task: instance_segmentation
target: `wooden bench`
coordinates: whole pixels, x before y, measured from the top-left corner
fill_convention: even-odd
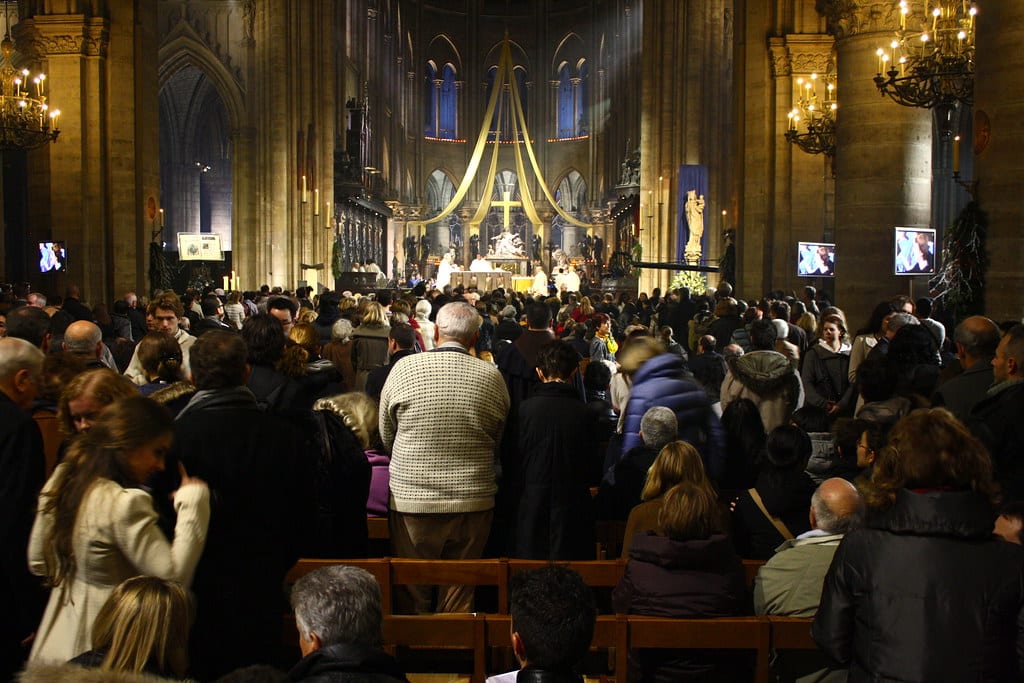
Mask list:
[[[745,583],[748,589],[752,591],[756,577],[761,567],[767,563],[763,560],[742,559],[745,576]]]
[[[768,618],[771,625],[771,643],[772,649],[781,650],[818,650],[818,645],[811,636],[811,631],[812,618],[779,617],[772,616]]]
[[[627,621],[625,632],[618,630],[619,643],[617,647],[616,679],[625,682],[628,675],[628,657],[630,648],[665,649],[750,650],[756,651],[756,662],[754,679],[755,683],[768,683],[770,676],[769,658],[770,652],[770,623],[766,617],[746,617],[707,619],[678,619],[634,616],[618,617]]]
[[[440,586],[459,585],[480,587],[487,586],[496,588],[499,613],[507,613],[508,605],[508,569],[506,561],[501,559],[473,560],[429,560],[398,558],[390,558],[391,572],[390,577],[392,594],[397,586]]]
[[[386,648],[394,653],[400,648],[409,648],[409,656],[398,653],[399,660],[407,673],[426,673],[416,671],[416,662],[422,661],[425,651],[467,650],[472,653],[471,683],[483,683],[486,677],[485,622],[483,615],[471,614],[445,614],[441,615],[386,616],[382,623],[383,641]],[[467,673],[461,671],[452,673]]]

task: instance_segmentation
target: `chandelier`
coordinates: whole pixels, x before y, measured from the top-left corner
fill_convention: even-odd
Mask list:
[[[835,131],[837,107],[834,78],[831,74],[819,79],[818,73],[812,73],[808,79],[801,77],[796,80],[797,87],[793,109],[788,114],[788,129],[785,134],[787,140],[808,154],[824,154],[829,157],[835,156],[836,140]],[[820,96],[818,92],[819,81],[824,82],[824,96]]]
[[[976,5],[968,0],[927,0],[930,10],[921,15],[913,15],[907,0],[899,2],[900,27],[889,46],[877,48],[878,70],[874,80],[880,92],[903,106],[926,108],[947,107],[962,103],[970,105],[973,99]]]
[[[28,69],[16,70],[12,61],[14,46],[10,36],[6,1],[4,3],[6,34],[0,45],[2,56],[0,63],[0,151],[13,150],[29,150],[41,147],[57,139],[59,132],[57,125],[60,110],[50,110],[45,93],[46,74],[40,73],[33,77]]]

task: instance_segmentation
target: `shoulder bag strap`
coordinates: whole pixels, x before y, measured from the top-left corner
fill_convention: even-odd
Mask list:
[[[770,514],[764,504],[759,494],[754,487],[747,490],[753,501],[762,513],[780,533],[785,540],[791,540],[795,538],[792,533],[781,519]]]

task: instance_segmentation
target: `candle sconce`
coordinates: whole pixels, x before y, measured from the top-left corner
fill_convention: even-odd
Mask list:
[[[978,180],[967,180],[961,179],[960,168],[960,145],[961,137],[958,135],[953,138],[953,168],[952,177],[955,183],[966,190],[973,200],[976,196],[978,184]]]

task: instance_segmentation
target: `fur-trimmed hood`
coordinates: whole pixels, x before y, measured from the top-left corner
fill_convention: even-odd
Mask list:
[[[776,395],[784,391],[793,389],[793,382],[800,382],[799,378],[795,373],[789,360],[783,355],[774,351],[754,351],[730,360],[729,365],[735,378],[751,391],[763,397]]]

